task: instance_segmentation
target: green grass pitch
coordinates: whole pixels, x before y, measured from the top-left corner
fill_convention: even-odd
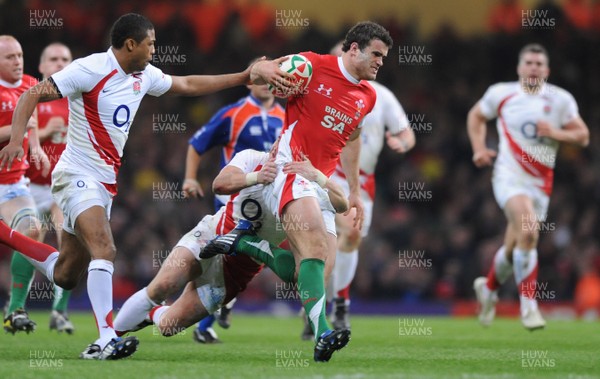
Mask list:
[[[299,318],[282,318],[233,314],[232,328],[225,330],[215,327],[224,343],[217,345],[200,345],[192,340],[192,328],[179,336],[167,338],[158,335],[152,327],[136,333],[140,340],[139,350],[131,357],[121,361],[84,361],[77,358],[79,353],[97,337],[93,317],[89,312],[71,315],[77,329],[73,336],[53,334],[47,328],[48,312],[35,312],[30,315],[39,325],[33,334],[0,335],[0,378],[116,378],[120,379],[155,378],[331,378],[507,378],[600,378],[600,329],[597,322],[563,321],[550,321],[545,331],[527,332],[517,319],[498,319],[490,329],[480,328],[475,319],[445,318],[425,318],[416,316],[380,317],[352,317],[352,339],[347,347],[335,353],[330,363],[315,363],[312,357],[313,343],[300,340],[301,322]]]

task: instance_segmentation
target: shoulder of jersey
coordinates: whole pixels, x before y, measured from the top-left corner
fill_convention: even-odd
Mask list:
[[[108,53],[105,52],[101,53],[95,53],[85,57],[74,60],[71,64],[78,64],[84,68],[88,69],[93,72],[99,74],[105,74],[109,72],[113,69],[110,64],[110,59]]]
[[[519,83],[518,81],[514,81],[512,82],[501,82],[494,84],[489,87],[489,90],[499,93],[504,93],[515,92],[519,90]]]

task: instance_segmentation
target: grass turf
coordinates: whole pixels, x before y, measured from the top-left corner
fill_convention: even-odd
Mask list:
[[[38,330],[32,334],[0,335],[0,378],[7,378],[166,378],[329,378],[600,378],[600,336],[597,323],[550,321],[545,331],[527,332],[516,319],[498,319],[490,329],[480,328],[475,319],[425,318],[414,316],[388,317],[352,317],[352,340],[346,348],[335,353],[329,363],[315,363],[312,358],[313,342],[300,341],[301,322],[299,318],[283,318],[234,314],[232,329],[226,330],[215,327],[224,343],[216,345],[201,345],[193,341],[191,328],[179,336],[164,338],[151,327],[137,333],[140,340],[138,351],[130,358],[120,361],[84,361],[77,358],[79,353],[97,337],[93,317],[90,313],[72,314],[72,319],[77,329],[73,336],[51,333],[47,328],[48,313],[33,312],[30,317],[38,322]]]

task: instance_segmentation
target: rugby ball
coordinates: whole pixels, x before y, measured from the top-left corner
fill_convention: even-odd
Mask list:
[[[270,84],[268,87],[271,92],[277,97],[286,98],[292,96],[298,96],[303,94],[311,79],[313,71],[311,62],[304,56],[297,54],[287,55],[288,59],[280,63],[280,69],[293,75],[295,79],[294,82],[294,86],[288,91],[283,91]]]

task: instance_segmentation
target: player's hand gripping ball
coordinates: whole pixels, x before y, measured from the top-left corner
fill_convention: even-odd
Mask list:
[[[303,95],[311,79],[313,71],[311,62],[304,56],[297,54],[288,55],[288,59],[280,64],[280,69],[288,73],[292,74],[295,78],[294,84],[290,90],[283,90],[274,86],[269,84],[268,88],[276,97],[287,98],[293,96],[298,96]]]

